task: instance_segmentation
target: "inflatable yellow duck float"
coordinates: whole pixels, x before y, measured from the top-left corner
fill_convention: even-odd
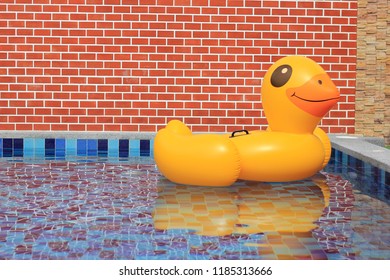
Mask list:
[[[316,127],[321,119],[337,102],[340,96],[336,87],[322,67],[312,60],[302,56],[289,56],[281,59],[271,66],[264,77],[262,85],[262,103],[269,126],[267,131],[236,131],[229,135],[215,134],[193,134],[187,126],[178,120],[170,121],[166,127],[157,133],[154,144],[154,155],[157,166],[161,173],[171,181],[180,184],[204,186],[229,186],[239,179],[244,180],[270,182],[281,182],[305,179],[315,174],[326,165],[330,157],[331,149],[330,142],[324,131]]]

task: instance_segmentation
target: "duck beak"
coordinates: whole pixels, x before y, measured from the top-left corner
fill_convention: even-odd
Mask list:
[[[336,104],[340,97],[339,92],[334,84],[328,75],[325,72],[324,74],[320,74],[313,77],[307,82],[300,87],[292,88],[287,89],[286,94],[290,101],[298,107],[304,111],[314,116],[318,117],[322,117]]]

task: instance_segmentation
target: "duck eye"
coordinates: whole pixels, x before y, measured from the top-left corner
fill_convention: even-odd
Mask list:
[[[271,79],[271,84],[275,87],[281,87],[286,84],[289,80],[292,74],[292,67],[289,65],[282,65],[278,67],[277,67],[272,74]]]

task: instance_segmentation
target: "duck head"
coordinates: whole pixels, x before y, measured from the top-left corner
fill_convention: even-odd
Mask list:
[[[262,87],[262,104],[271,130],[295,133],[312,133],[322,118],[337,102],[340,96],[339,92],[324,69],[311,59],[301,56],[289,56],[281,59],[271,66],[264,77]]]

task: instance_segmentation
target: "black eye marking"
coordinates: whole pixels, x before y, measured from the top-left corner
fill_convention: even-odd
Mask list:
[[[275,87],[281,87],[286,84],[289,80],[292,74],[292,68],[290,65],[284,64],[286,65],[282,65],[276,68],[272,74],[271,79],[271,84]]]
[[[318,80],[319,85],[322,85],[322,80]]]

